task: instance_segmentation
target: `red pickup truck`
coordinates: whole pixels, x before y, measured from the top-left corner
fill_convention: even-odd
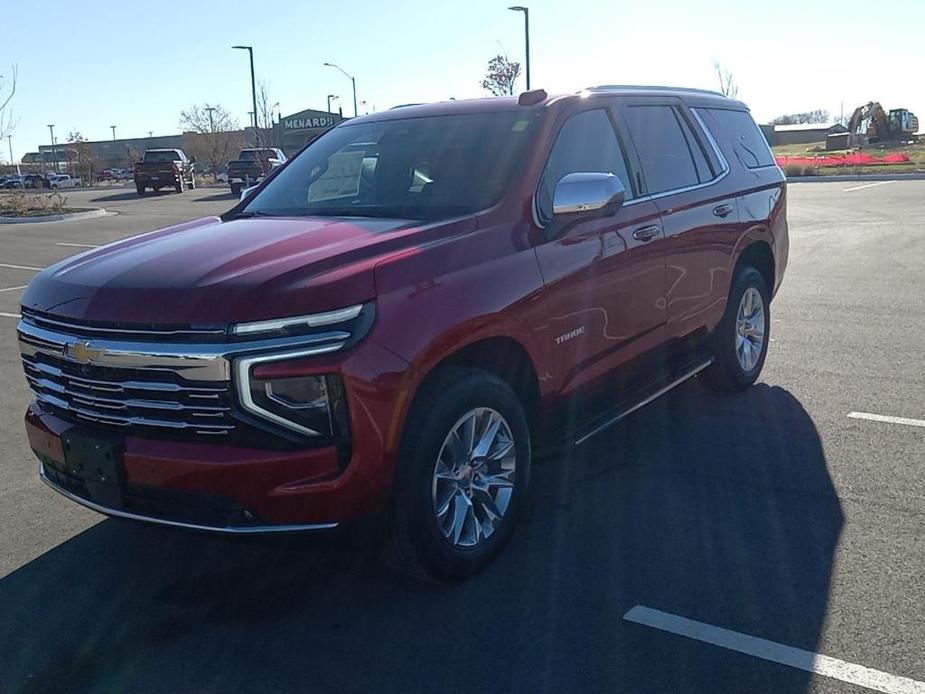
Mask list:
[[[537,446],[581,443],[695,374],[722,392],[745,388],[758,379],[769,343],[770,302],[781,282],[788,256],[785,180],[745,105],[713,93],[684,89],[601,87],[552,98],[539,89],[521,96],[404,107],[349,121],[332,129],[271,175],[229,212],[118,242],[60,262],[37,275],[23,296],[19,337],[23,366],[35,399],[26,412],[26,429],[44,481],[74,501],[112,516],[230,534],[322,530],[363,522],[387,530],[391,552],[410,572],[439,580],[461,579],[486,566],[510,538],[527,497],[532,454]]]

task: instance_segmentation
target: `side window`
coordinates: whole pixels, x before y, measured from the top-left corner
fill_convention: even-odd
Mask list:
[[[712,180],[715,176],[706,157],[700,140],[696,137],[685,116],[676,109],[675,115],[682,130],[690,153],[694,161],[699,180],[702,183]]]
[[[774,165],[775,161],[765,138],[747,111],[720,109],[707,109],[732,142],[737,156],[744,166],[748,168],[757,168]]]
[[[639,156],[649,193],[655,194],[696,185],[701,182],[691,149],[672,106],[666,105],[630,106],[625,108],[626,122]]]
[[[540,189],[540,207],[545,216],[551,218],[555,186],[561,178],[570,173],[583,172],[595,172],[612,173],[621,179],[626,189],[626,199],[630,199],[633,195],[625,158],[612,123],[605,109],[596,109],[572,115],[561,128],[547,162]]]

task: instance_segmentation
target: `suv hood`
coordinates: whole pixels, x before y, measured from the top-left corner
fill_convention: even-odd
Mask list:
[[[211,217],[145,234],[68,258],[42,271],[27,288],[22,300],[23,307],[78,320],[157,325],[221,324],[326,311],[367,301],[375,297],[373,266],[387,252],[399,250],[414,242],[419,223],[402,220],[323,218],[253,218],[224,221]]]

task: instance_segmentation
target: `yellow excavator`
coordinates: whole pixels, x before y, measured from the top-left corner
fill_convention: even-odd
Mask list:
[[[886,141],[914,139],[919,127],[918,118],[909,110],[900,108],[890,110],[888,114],[878,102],[870,102],[855,109],[848,123],[848,130],[853,134],[865,135],[869,142],[882,142]]]

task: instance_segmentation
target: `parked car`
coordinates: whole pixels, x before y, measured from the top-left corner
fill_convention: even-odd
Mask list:
[[[78,179],[65,174],[66,175],[54,175],[48,178],[50,187],[53,189],[69,188],[78,187]]]
[[[40,174],[27,174],[23,176],[23,184],[25,188],[30,188],[34,189],[41,188],[50,188],[50,182],[47,176]]]
[[[22,176],[7,176],[0,184],[0,189],[10,190],[15,189],[24,189],[24,180]]]
[[[243,189],[256,185],[260,182],[274,169],[287,161],[285,154],[279,148],[247,148],[240,151],[237,159],[229,162],[227,170],[227,179],[233,196],[239,196]]]
[[[182,149],[149,149],[144,154],[142,160],[134,165],[133,176],[138,196],[143,196],[149,187],[156,192],[165,187],[173,187],[177,193],[181,193],[187,188],[191,189],[195,188],[193,161],[188,158]]]
[[[555,444],[579,445],[695,374],[722,393],[748,388],[760,375],[769,343],[770,306],[789,260],[785,179],[744,104],[708,91],[605,86],[550,99],[541,89],[512,97],[412,106],[346,121],[320,137],[226,214],[184,223],[62,261],[38,274],[23,294],[19,339],[25,373],[35,397],[24,418],[44,482],[73,500],[108,515],[223,533],[319,531],[372,519],[388,534],[392,554],[411,573],[438,580],[460,580],[487,565],[509,540],[526,502],[533,450]]]

